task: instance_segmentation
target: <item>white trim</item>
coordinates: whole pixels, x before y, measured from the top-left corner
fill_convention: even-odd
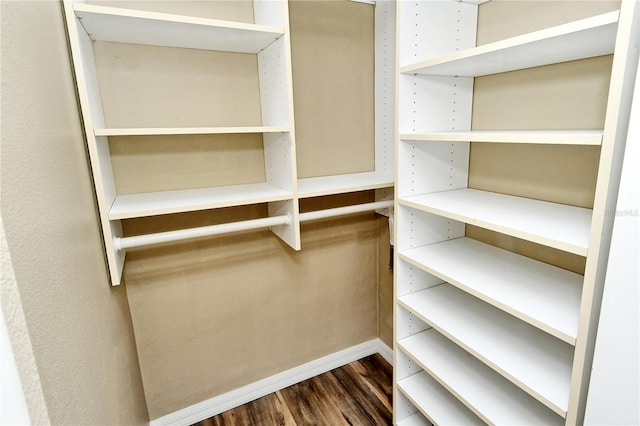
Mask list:
[[[247,385],[237,389],[190,406],[151,421],[149,426],[178,425],[190,425],[269,394],[292,385],[373,354],[378,353],[388,361],[392,361],[392,350],[379,339],[373,339],[291,369]]]

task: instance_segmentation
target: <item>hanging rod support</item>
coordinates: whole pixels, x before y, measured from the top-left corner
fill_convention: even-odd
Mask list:
[[[125,250],[131,248],[147,246],[165,243],[231,233],[236,232],[251,230],[263,229],[275,226],[288,225],[291,223],[291,218],[288,213],[287,215],[276,216],[258,219],[214,225],[195,228],[178,230],[144,235],[127,237],[114,237],[114,246],[117,251]]]
[[[386,208],[393,207],[393,203],[392,199],[387,201],[381,201],[362,204],[336,208],[315,211],[303,213],[300,213],[299,218],[300,222],[315,220],[339,216],[376,210]]]

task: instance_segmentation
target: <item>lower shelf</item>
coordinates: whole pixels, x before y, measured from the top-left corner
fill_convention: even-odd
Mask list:
[[[412,359],[483,420],[490,424],[519,424],[562,425],[563,419],[506,380],[433,329],[430,329],[398,341],[398,345],[403,352]]]
[[[423,415],[419,413],[415,413],[397,422],[397,426],[431,426],[431,423],[425,419]]]
[[[109,212],[109,219],[114,220],[167,214],[226,207],[238,205],[244,205],[291,199],[292,193],[267,183],[248,184],[170,191],[123,195],[117,196]]]
[[[433,327],[448,338],[558,414],[565,417],[568,406],[573,350],[571,346],[507,314],[448,284],[442,284],[412,294],[399,297],[399,305]]]
[[[480,425],[484,424],[481,420],[470,411],[458,400],[426,373],[424,371],[398,381],[397,385],[399,390],[434,424],[439,425]],[[412,416],[397,424],[413,425],[421,423],[414,423],[408,422],[410,418],[416,419]]]

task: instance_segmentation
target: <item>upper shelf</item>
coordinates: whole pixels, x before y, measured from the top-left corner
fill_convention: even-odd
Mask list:
[[[401,67],[400,72],[406,74],[413,74],[474,77],[511,71],[593,57],[600,56],[613,53],[615,41],[619,11],[615,11],[514,37],[458,52]]]
[[[455,190],[410,196],[399,199],[400,204],[509,235],[583,256],[586,256],[588,247],[592,213],[589,209],[514,196],[470,189]]]
[[[394,186],[394,176],[387,176],[374,172],[364,172],[362,173],[344,174],[310,178],[298,179],[298,188],[299,198],[304,198],[360,191],[390,187]]]
[[[479,142],[502,143],[543,144],[574,145],[602,145],[603,130],[474,130],[472,131],[436,132],[422,133],[406,133],[398,135],[400,139],[410,141],[443,142]]]
[[[284,34],[283,28],[260,25],[185,16],[77,3],[73,3],[74,11],[86,31],[93,40],[173,47],[188,48],[245,53],[258,53]]]
[[[117,196],[109,212],[109,219],[114,220],[158,215],[176,213],[259,203],[284,200],[292,198],[291,193],[267,183],[236,185],[195,189],[156,192],[121,195]]]
[[[288,132],[290,129],[286,126],[252,126],[248,127],[195,127],[173,128],[104,128],[94,129],[94,136],[140,136],[163,135],[185,135],[208,134],[238,134],[261,133],[269,133]]]

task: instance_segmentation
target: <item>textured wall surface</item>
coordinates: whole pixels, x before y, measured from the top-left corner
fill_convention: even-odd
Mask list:
[[[24,314],[24,325],[11,316],[6,317],[13,345],[20,344],[19,334],[26,324],[49,418],[53,424],[143,424],[148,421],[125,288],[110,288],[107,277],[77,108],[60,2],[56,1],[2,1],[1,126],[1,212],[17,285],[11,292],[14,301],[18,291]],[[23,385],[28,398],[32,397],[33,372],[24,370]],[[34,424],[43,423],[43,410],[31,417]],[[2,297],[3,309],[10,299]]]

